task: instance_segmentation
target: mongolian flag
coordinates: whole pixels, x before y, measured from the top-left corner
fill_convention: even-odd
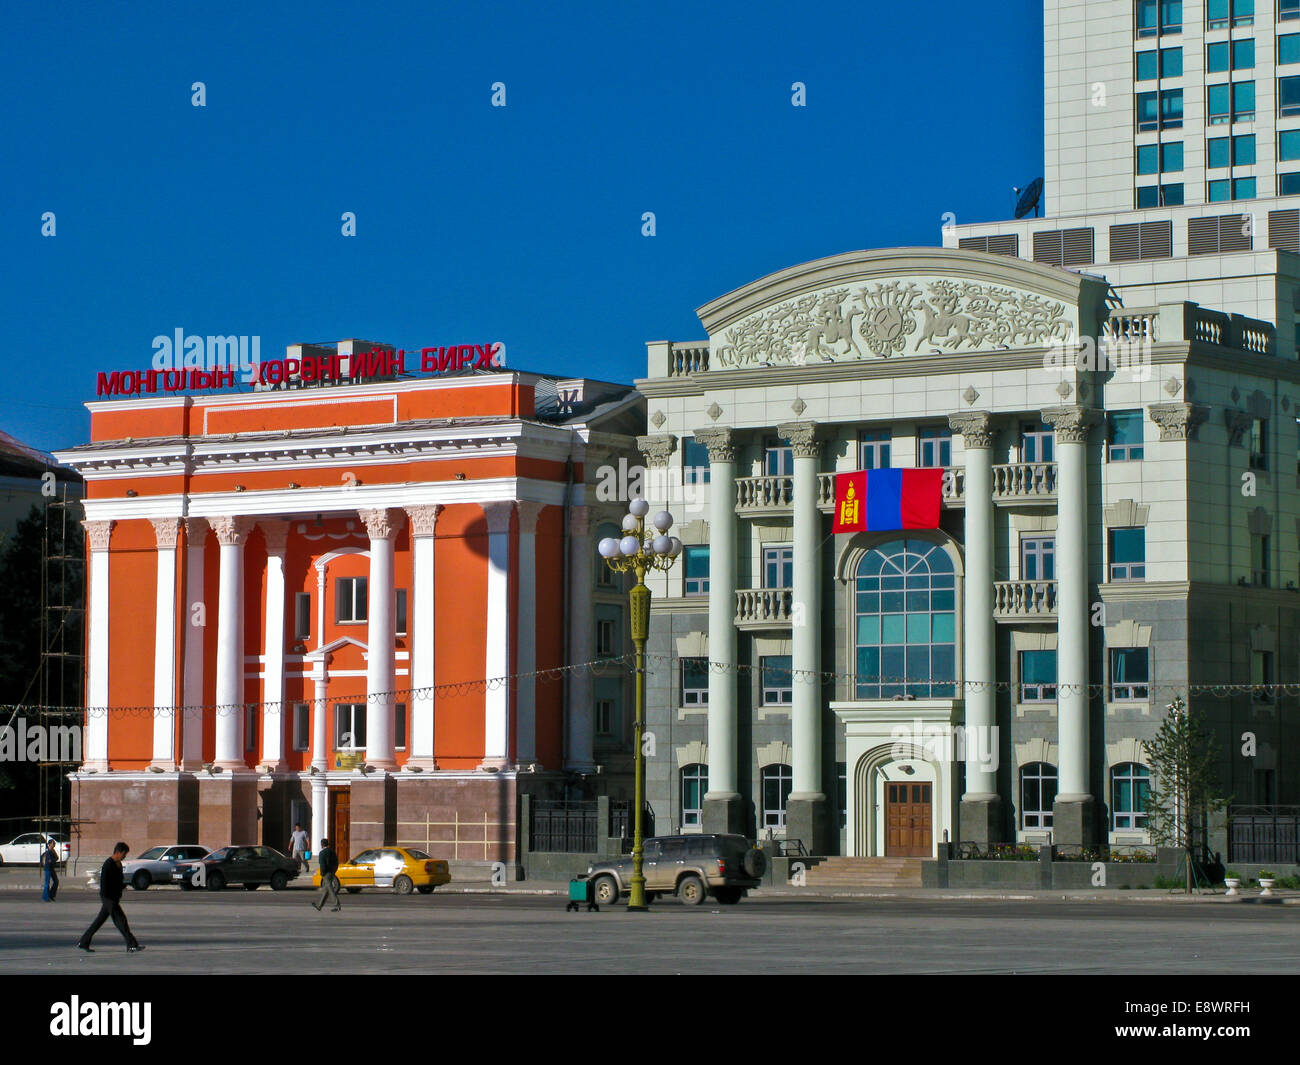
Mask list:
[[[938,527],[944,470],[940,468],[917,468],[913,469],[878,469],[836,475],[833,532],[886,531],[909,529],[933,529]]]

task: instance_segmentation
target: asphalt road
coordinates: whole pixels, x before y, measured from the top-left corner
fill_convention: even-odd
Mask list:
[[[342,913],[316,913],[308,890],[188,892],[165,888],[126,893],[124,909],[146,952],[130,956],[110,922],[96,935],[94,955],[78,952],[73,944],[98,909],[92,892],[68,891],[54,904],[41,903],[38,891],[0,894],[0,972],[31,974],[335,974],[514,973],[557,974],[698,973],[990,973],[1259,974],[1300,972],[1300,906],[1266,906],[1158,899],[1103,900],[768,897],[746,899],[736,906],[687,908],[674,900],[656,902],[646,914],[628,914],[622,905],[596,913],[566,913],[563,898],[489,894],[398,897],[387,893],[344,895]]]

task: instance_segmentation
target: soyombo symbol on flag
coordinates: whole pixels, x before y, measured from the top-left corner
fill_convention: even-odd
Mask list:
[[[938,527],[942,490],[943,469],[939,468],[880,469],[836,475],[836,488],[833,532],[884,531],[907,529],[932,529]]]

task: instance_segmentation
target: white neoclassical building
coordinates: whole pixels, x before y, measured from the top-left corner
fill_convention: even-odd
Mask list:
[[[709,302],[698,310],[707,340],[648,344],[646,457],[650,492],[668,500],[688,545],[674,570],[653,576],[649,727],[656,737],[648,782],[658,831],[736,831],[798,839],[811,854],[929,857],[943,841],[1143,844],[1149,840],[1143,803],[1152,779],[1143,748],[1175,693],[1209,709],[1222,739],[1253,728],[1264,752],[1245,762],[1222,744],[1225,778],[1237,801],[1295,801],[1296,771],[1280,761],[1287,726],[1275,700],[1201,695],[1200,684],[1294,681],[1300,665],[1295,416],[1300,370],[1269,324],[1180,302],[1126,311],[1102,277],[980,251],[919,248],[847,253],[782,270]],[[920,465],[945,469],[939,528],[835,534],[830,521],[836,472]]]

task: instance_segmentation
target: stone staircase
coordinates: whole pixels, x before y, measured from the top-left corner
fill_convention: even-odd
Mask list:
[[[794,860],[806,863],[805,886],[810,888],[831,889],[871,888],[876,889],[919,889],[922,885],[922,858],[866,857],[826,857]]]

